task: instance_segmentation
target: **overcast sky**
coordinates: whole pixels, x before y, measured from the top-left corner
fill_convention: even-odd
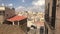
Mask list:
[[[0,5],[11,6],[15,8],[17,10],[22,9],[20,10],[24,10],[37,11],[44,11],[45,7],[45,0],[0,0]]]

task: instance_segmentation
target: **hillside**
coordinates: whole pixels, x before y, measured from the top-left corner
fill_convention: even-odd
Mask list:
[[[16,25],[12,26],[14,25],[10,25],[2,24],[4,25],[0,25],[0,34],[25,34],[25,32],[18,26]]]

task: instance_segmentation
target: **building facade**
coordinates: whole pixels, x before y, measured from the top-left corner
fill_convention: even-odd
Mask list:
[[[4,6],[0,6],[0,23],[2,24],[5,20],[14,16],[15,16],[15,9],[13,8],[9,8]]]
[[[60,11],[60,0],[46,0],[45,10],[46,8],[45,13],[45,34],[60,34],[60,24],[59,26],[60,22],[60,13],[59,15]]]

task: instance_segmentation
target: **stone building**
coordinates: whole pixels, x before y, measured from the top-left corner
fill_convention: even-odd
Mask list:
[[[0,24],[2,24],[5,20],[14,16],[15,16],[15,10],[16,9],[7,7],[3,6],[0,6]]]
[[[46,0],[45,10],[46,8],[45,13],[45,34],[60,34],[60,24],[59,26],[60,22],[60,13],[59,15],[60,11],[60,0]]]

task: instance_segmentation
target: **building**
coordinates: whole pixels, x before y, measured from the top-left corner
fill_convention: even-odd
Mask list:
[[[60,22],[60,13],[59,15],[60,11],[60,0],[46,0],[45,10],[46,8],[45,13],[45,34],[60,34],[60,24],[59,26]]]
[[[3,6],[0,6],[0,23],[2,24],[5,20],[14,16],[15,16],[15,10],[16,9],[7,7]]]

